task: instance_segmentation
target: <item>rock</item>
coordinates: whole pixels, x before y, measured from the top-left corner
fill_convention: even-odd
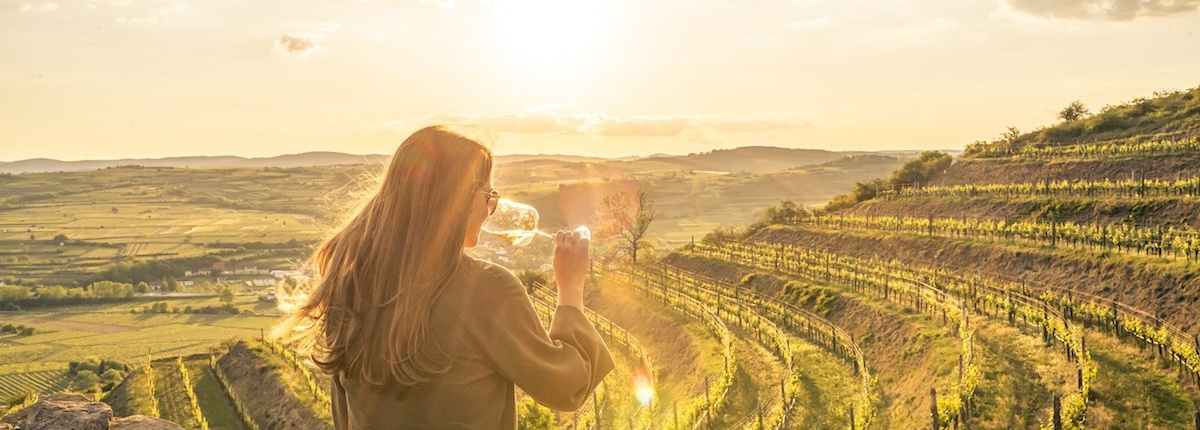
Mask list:
[[[30,406],[4,418],[2,422],[17,426],[24,430],[50,430],[65,429],[88,430],[107,430],[113,415],[112,409],[106,404],[98,402],[93,402],[78,394],[63,394],[53,395],[38,401]]]
[[[155,418],[139,415],[115,419],[110,424],[109,430],[182,430],[182,427],[172,422],[159,418]]]
[[[61,429],[84,430],[184,430],[179,426],[166,420],[138,415],[114,419],[111,407],[104,403],[91,401],[81,395],[60,393],[42,399],[30,406],[0,420],[0,424],[18,426],[23,430],[57,430]]]

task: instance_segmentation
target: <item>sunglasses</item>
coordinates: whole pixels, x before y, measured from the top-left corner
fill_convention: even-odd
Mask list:
[[[480,193],[484,194],[489,216],[494,214],[498,207],[498,202],[500,198],[500,194],[498,190],[484,191],[481,190]]]

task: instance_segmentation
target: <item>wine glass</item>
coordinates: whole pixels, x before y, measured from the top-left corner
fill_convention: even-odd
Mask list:
[[[535,236],[543,236],[549,238],[554,238],[551,234],[539,230],[539,213],[535,208],[529,205],[505,199],[498,199],[496,209],[483,225],[482,230],[499,238],[513,245],[522,247],[530,244]],[[580,233],[581,237],[590,239],[590,230],[582,224],[573,231]]]

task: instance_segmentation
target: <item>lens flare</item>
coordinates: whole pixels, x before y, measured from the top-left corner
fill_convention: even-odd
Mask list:
[[[642,368],[638,368],[633,371],[632,382],[635,397],[642,406],[648,406],[653,402],[654,390],[651,377],[646,369]]]

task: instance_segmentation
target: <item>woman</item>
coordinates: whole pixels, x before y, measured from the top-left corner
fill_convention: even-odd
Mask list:
[[[514,384],[537,401],[554,409],[573,410],[581,406],[614,365],[606,345],[583,314],[583,278],[589,258],[589,240],[561,231],[555,235],[554,274],[558,290],[558,304],[549,333],[543,328],[520,281],[505,268],[465,256],[464,249],[477,245],[483,223],[495,209],[499,196],[492,183],[492,153],[479,143],[445,127],[435,126],[417,131],[398,148],[376,193],[314,254],[318,285],[285,326],[294,329],[284,336],[307,346],[320,369],[333,375],[332,396],[334,422],[337,429],[515,429],[517,424]]]

